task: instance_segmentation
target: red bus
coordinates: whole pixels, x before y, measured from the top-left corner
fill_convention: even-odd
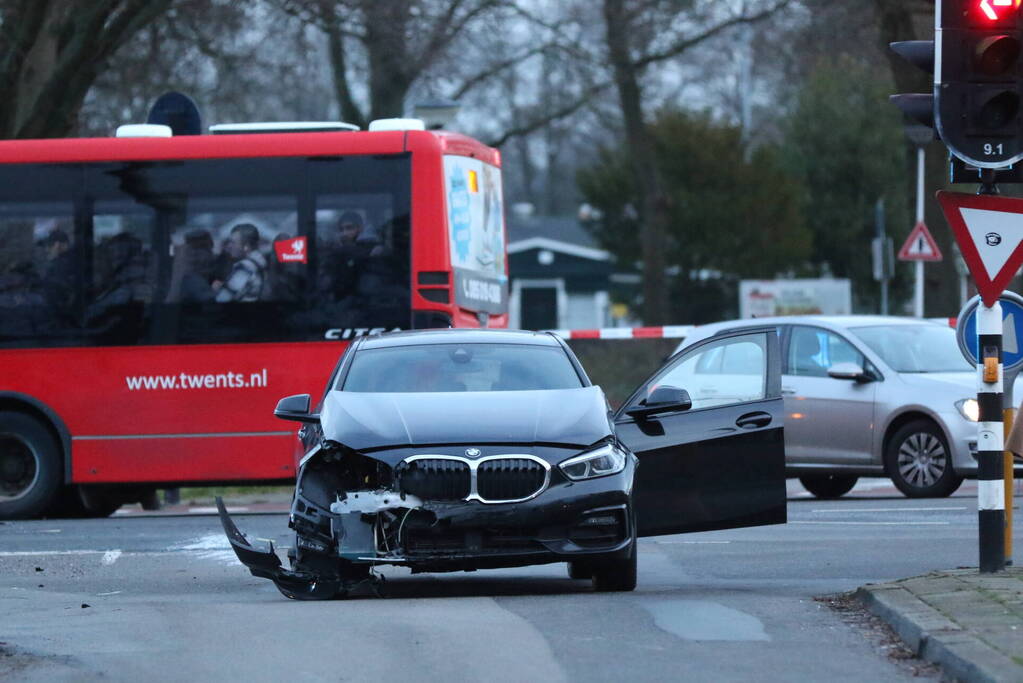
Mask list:
[[[285,132],[165,137],[0,141],[0,518],[34,516],[62,506],[86,514],[108,514],[121,503],[153,496],[157,486],[288,480],[295,476],[294,432],[271,415],[276,401],[284,395],[318,392],[349,338],[400,328],[507,326],[507,266],[498,151],[457,133],[411,129],[368,132]]]

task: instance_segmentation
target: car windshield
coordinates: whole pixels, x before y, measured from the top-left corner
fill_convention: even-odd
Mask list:
[[[565,352],[559,347],[490,343],[442,344],[403,346],[361,350],[357,352],[341,389],[347,392],[474,392],[563,389],[583,387],[582,381]]]
[[[909,325],[878,326],[854,328],[850,330],[884,360],[894,370],[901,373],[925,373],[970,371],[972,367],[965,359],[959,349],[953,328],[932,324],[913,324]]]

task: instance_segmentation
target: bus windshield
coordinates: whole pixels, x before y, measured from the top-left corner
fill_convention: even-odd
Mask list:
[[[328,328],[408,328],[410,324],[410,161],[407,153],[381,156],[231,159],[0,165],[0,347],[172,344],[318,340]]]

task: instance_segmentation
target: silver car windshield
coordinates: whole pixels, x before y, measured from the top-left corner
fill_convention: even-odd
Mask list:
[[[969,371],[973,368],[965,359],[959,349],[953,328],[932,324],[877,326],[852,328],[851,331],[894,370],[901,373],[928,373]]]
[[[559,347],[513,344],[472,343],[468,344],[438,344],[401,346],[361,350],[356,353],[342,389],[347,392],[473,392],[566,389],[583,387],[582,381],[565,352]]]

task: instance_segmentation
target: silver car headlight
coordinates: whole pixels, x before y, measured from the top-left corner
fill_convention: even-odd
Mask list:
[[[979,418],[979,406],[977,400],[974,398],[970,398],[966,399],[963,399],[955,403],[955,406],[962,416],[966,419],[973,422],[977,422]]]
[[[573,480],[584,480],[618,473],[622,471],[626,464],[627,455],[614,444],[606,444],[600,447],[564,461],[559,466],[566,476]]]

